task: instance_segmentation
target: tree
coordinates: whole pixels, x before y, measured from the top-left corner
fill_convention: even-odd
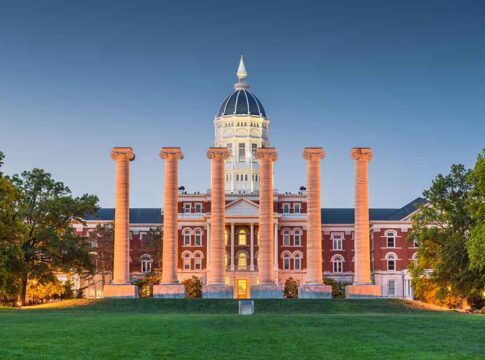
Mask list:
[[[19,299],[24,305],[26,298],[27,285],[29,280],[34,280],[40,283],[46,283],[54,281],[57,272],[70,273],[93,272],[93,267],[89,253],[91,249],[89,239],[75,234],[72,227],[75,222],[83,222],[83,217],[88,214],[94,214],[97,210],[98,197],[86,194],[79,197],[73,197],[69,188],[62,183],[54,180],[51,175],[40,169],[34,169],[12,177],[12,184],[19,190],[20,196],[16,203],[17,214],[23,224],[22,230],[18,236],[21,252],[17,274],[18,284],[20,288]]]
[[[114,247],[114,230],[113,223],[106,224],[97,224],[95,231],[89,233],[89,237],[91,241],[92,249],[92,255],[94,252],[94,257],[95,273],[101,275],[101,283],[104,288],[106,281],[106,275],[112,273],[113,269]]]
[[[13,297],[18,291],[18,285],[16,281],[15,273],[20,270],[18,261],[21,257],[21,252],[20,243],[18,237],[24,227],[17,214],[16,205],[20,197],[20,194],[10,180],[0,170],[0,296],[7,298]],[[0,151],[0,169],[3,164],[4,155]]]
[[[468,253],[470,260],[470,267],[482,272],[485,271],[485,149],[483,149],[481,154],[479,155],[475,166],[470,175],[470,181],[474,186],[473,191],[470,192],[468,199],[469,208],[471,215],[475,222],[475,226],[471,230],[467,245]]]
[[[418,241],[418,263],[411,268],[416,294],[421,294],[424,299],[427,291],[433,291],[439,304],[451,304],[448,300],[457,297],[473,301],[480,297],[485,278],[484,272],[476,268],[471,268],[467,248],[468,237],[475,224],[474,218],[470,215],[468,199],[473,189],[473,184],[469,181],[471,172],[462,165],[453,165],[449,174],[445,175],[439,174],[433,182],[431,187],[422,193],[429,203],[420,206],[416,214],[413,218],[413,229],[411,233],[411,240],[414,236]]]

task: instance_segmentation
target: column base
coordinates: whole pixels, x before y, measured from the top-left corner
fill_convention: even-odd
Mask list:
[[[209,284],[211,285],[206,285],[202,287],[202,298],[213,299],[232,299],[234,298],[233,287],[229,285],[221,284]]]
[[[299,289],[298,298],[305,299],[332,299],[332,286],[328,285],[318,284],[303,284]]]
[[[275,284],[260,284],[251,286],[250,291],[250,295],[251,299],[264,299],[283,298],[283,287]]]
[[[153,286],[153,298],[181,299],[185,298],[185,286],[182,284],[161,284]]]
[[[139,290],[137,286],[129,284],[112,284],[110,285],[105,285],[103,289],[103,297],[106,298],[129,299],[135,298],[139,298]]]
[[[381,286],[372,284],[362,285],[357,284],[353,285],[346,286],[345,291],[345,295],[346,299],[374,299],[382,297]]]

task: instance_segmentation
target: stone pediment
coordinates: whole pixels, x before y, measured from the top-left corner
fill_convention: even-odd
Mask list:
[[[226,216],[259,216],[259,205],[256,203],[249,200],[245,198],[241,198],[226,205]]]

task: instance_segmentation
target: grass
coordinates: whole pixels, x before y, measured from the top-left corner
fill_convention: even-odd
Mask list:
[[[142,299],[134,300],[71,301],[19,310],[0,308],[0,359],[151,359],[172,358],[195,359],[450,359],[485,359],[485,316],[425,311],[399,300],[260,300],[255,302],[256,315],[245,317],[237,316],[237,302],[230,300],[169,300]]]

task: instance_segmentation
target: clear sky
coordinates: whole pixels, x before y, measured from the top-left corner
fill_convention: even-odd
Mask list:
[[[232,89],[240,53],[244,53],[252,91],[261,99],[271,120],[270,139],[280,154],[275,167],[275,187],[281,191],[295,191],[305,183],[305,164],[301,156],[304,146],[322,146],[328,155],[322,163],[322,207],[353,207],[353,168],[349,153],[353,146],[370,146],[376,155],[370,165],[370,206],[375,207],[400,207],[420,195],[438,173],[447,171],[453,162],[472,166],[481,148],[485,145],[485,2],[481,1],[205,1],[0,1],[0,150],[6,154],[5,172],[11,174],[35,167],[44,168],[69,186],[75,194],[96,193],[102,207],[113,207],[115,162],[109,156],[112,146],[132,146],[137,156],[131,167],[131,207],[162,207],[163,162],[158,155],[161,146],[181,146],[186,156],[180,164],[180,183],[190,191],[205,191],[210,185],[210,168],[205,149],[214,144],[213,118],[222,101]]]

